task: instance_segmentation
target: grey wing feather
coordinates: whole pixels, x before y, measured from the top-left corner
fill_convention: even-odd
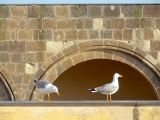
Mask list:
[[[103,86],[95,88],[100,92],[104,93],[108,93],[108,94],[116,90],[118,88],[112,84],[104,84]]]
[[[37,81],[36,84],[37,87],[40,88],[45,88],[45,85],[50,84],[49,82],[45,81]]]

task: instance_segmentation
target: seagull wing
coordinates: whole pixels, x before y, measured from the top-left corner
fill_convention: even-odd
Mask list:
[[[104,84],[103,86],[95,88],[96,90],[97,88],[97,92],[98,91],[105,94],[109,94],[117,90],[117,87],[110,83],[111,84]]]

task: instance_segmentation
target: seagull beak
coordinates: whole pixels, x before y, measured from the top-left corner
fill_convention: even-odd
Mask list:
[[[57,91],[58,96],[60,96],[60,95]]]
[[[118,76],[121,77],[122,77],[122,75]]]

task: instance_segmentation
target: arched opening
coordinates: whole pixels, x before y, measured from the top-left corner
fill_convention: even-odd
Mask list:
[[[0,75],[0,101],[11,101],[12,100],[10,95],[4,83],[3,82],[2,78],[3,79]]]
[[[145,77],[132,67],[128,65],[121,62],[116,61],[107,59],[96,59],[92,60],[89,60],[78,64],[70,68],[64,72],[58,77],[54,83],[59,89],[61,96],[58,97],[56,94],[51,94],[51,99],[54,100],[106,100],[106,96],[99,93],[92,93],[87,91],[87,89],[97,87],[110,82],[112,81],[113,74],[116,72],[120,73],[123,77],[119,79],[119,83],[120,87],[117,93],[115,93],[112,97],[113,100],[156,100],[158,99],[152,87],[152,86]],[[46,101],[47,100],[47,96],[45,96]]]

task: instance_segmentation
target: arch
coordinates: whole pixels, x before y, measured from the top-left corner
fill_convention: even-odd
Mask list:
[[[45,79],[53,83],[59,75],[71,67],[77,64],[88,60],[97,59],[108,59],[123,62],[121,63],[127,64],[137,70],[143,75],[144,75],[152,86],[158,98],[160,99],[160,82],[158,79],[160,76],[160,69],[159,65],[160,65],[151,55],[143,51],[139,48],[135,46],[133,46],[124,42],[119,41],[107,40],[93,40],[91,41],[83,41],[79,43],[77,43],[50,57],[41,67],[35,76],[36,79]],[[33,98],[35,99],[39,99],[40,95],[38,91],[33,92],[35,93]],[[32,97],[32,93],[31,95],[30,99]]]
[[[11,80],[11,79],[9,75],[5,69],[1,67],[2,69],[0,71],[0,78],[5,86],[7,90],[7,91],[9,94],[11,100],[14,101],[15,99],[15,97],[13,93],[13,90],[15,90],[15,88],[14,84]]]

